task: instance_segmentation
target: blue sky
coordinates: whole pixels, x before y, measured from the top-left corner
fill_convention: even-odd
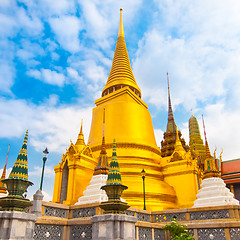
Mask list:
[[[227,2],[223,0],[203,1],[182,0],[178,1],[168,0],[159,1],[135,0],[128,1],[72,0],[45,0],[39,1],[19,0],[1,0],[0,5],[0,105],[0,170],[4,165],[8,144],[11,144],[8,167],[12,166],[21,147],[25,131],[29,130],[28,156],[29,160],[29,179],[36,184],[29,189],[29,197],[39,188],[42,162],[42,152],[47,145],[50,152],[47,163],[43,188],[46,200],[51,200],[54,178],[53,166],[57,165],[71,140],[75,143],[83,118],[85,138],[87,142],[91,121],[91,113],[95,100],[100,97],[102,89],[106,82],[110,70],[116,42],[119,22],[119,9],[123,7],[123,18],[126,43],[134,75],[142,93],[142,98],[148,105],[152,118],[158,145],[166,128],[167,114],[167,91],[166,72],[169,72],[172,102],[176,124],[188,143],[188,120],[191,115],[191,109],[200,122],[203,113],[211,152],[217,146],[217,156],[223,147],[223,160],[238,158],[240,141],[239,137],[240,73],[240,20],[239,11],[240,3],[236,0],[231,0]]]

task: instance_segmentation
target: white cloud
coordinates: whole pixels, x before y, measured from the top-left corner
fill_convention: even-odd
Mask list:
[[[15,69],[14,65],[9,62],[9,63],[4,61],[0,61],[0,91],[10,94],[11,94],[11,90],[10,90],[14,83],[15,73]]]
[[[49,69],[41,69],[42,75],[42,80],[46,83],[53,85],[58,85],[56,86],[62,87],[64,84],[65,80],[65,76],[61,73],[57,73],[56,71],[52,71]]]
[[[80,108],[78,105],[74,106],[69,106],[53,107],[46,104],[38,106],[22,100],[7,100],[2,98],[0,102],[0,120],[2,128],[0,135],[1,138],[8,137],[22,137],[26,129],[29,129],[29,143],[38,151],[40,151],[47,146],[50,152],[63,153],[70,143],[70,139],[75,143],[80,129],[81,119],[83,119],[84,127],[85,140],[87,143],[87,139],[90,128],[91,120],[92,107]]]
[[[41,69],[41,71],[37,70],[34,70],[32,69],[30,70],[26,73],[30,76],[40,80],[48,84],[55,85],[61,87],[64,85],[65,81],[65,77],[62,73],[58,73],[49,69]]]
[[[40,80],[41,78],[41,71],[39,71],[35,69],[32,69],[30,70],[26,73],[30,76]]]
[[[15,19],[10,16],[6,15],[2,13],[0,13],[0,25],[5,27],[1,27],[0,30],[0,36],[4,36],[8,37],[9,36],[13,36],[15,34],[15,30],[17,26]]]
[[[60,17],[56,18],[51,18],[49,22],[50,22],[51,27],[56,35],[57,40],[64,49],[73,53],[79,51],[80,49],[80,44],[79,35],[80,31],[83,28],[79,18],[78,18],[74,16],[62,16]]]
[[[48,15],[61,15],[76,11],[76,9],[75,5],[74,0],[60,0],[56,1],[48,0],[42,0],[40,4],[42,5],[40,6],[43,10],[48,11]]]
[[[70,67],[68,67],[67,70],[68,76],[71,80],[76,82],[80,84],[83,82],[83,79],[76,70]]]
[[[55,94],[51,94],[49,97],[48,101],[47,102],[48,105],[52,107],[57,105],[57,104],[59,101],[59,96]]]
[[[31,14],[31,12],[27,12],[24,8],[20,7],[17,9],[16,15],[17,13],[17,20],[18,26],[20,26],[24,32],[31,36],[35,36],[41,34],[43,30],[43,24],[41,20],[35,15]]]
[[[17,56],[23,61],[25,65],[30,66],[29,61],[37,57],[46,55],[43,49],[39,44],[35,43],[32,42],[26,39],[25,39],[21,41],[21,48],[18,49],[16,53]]]

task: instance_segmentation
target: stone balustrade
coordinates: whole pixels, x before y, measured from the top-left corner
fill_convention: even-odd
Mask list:
[[[203,240],[212,239],[209,237],[214,237],[215,240],[240,240],[240,220],[239,216],[240,206],[222,206],[220,207],[197,208],[185,209],[180,209],[152,212],[140,209],[130,208],[126,211],[127,215],[136,217],[137,221],[135,225],[136,235],[136,240],[150,240],[154,239],[163,240],[170,240],[169,234],[163,231],[161,228],[171,221],[172,218],[176,218],[179,223],[187,225],[190,230],[191,235],[194,236],[195,240]],[[43,202],[42,207],[42,217],[37,218],[37,220],[34,235],[34,239],[38,239],[39,235],[43,240],[47,239],[58,240],[92,239],[92,225],[91,218],[96,215],[102,215],[103,211],[99,208],[99,204],[97,203],[70,206],[48,202]]]

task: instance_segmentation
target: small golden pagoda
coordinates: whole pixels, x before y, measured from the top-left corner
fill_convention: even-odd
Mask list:
[[[189,144],[190,148],[196,155],[198,159],[200,168],[201,168],[203,172],[204,169],[204,162],[206,158],[206,149],[200,134],[199,125],[197,120],[193,113],[189,120]]]
[[[55,179],[53,197],[53,202],[56,202],[70,205],[76,203],[90,181],[96,166],[96,160],[93,156],[91,148],[85,144],[84,137],[82,129],[82,122],[81,127],[79,135],[77,140],[75,144],[71,143],[65,154],[64,153],[61,161],[58,165],[54,167],[55,175]]]
[[[176,127],[172,110],[169,89],[169,102],[168,125],[162,151],[166,150],[167,154],[163,158],[161,150],[157,145],[154,134],[151,116],[148,110],[147,104],[141,99],[141,91],[136,82],[131,68],[124,36],[122,13],[122,8],[120,11],[120,22],[117,41],[111,70],[107,81],[102,93],[102,97],[95,101],[96,106],[92,112],[92,120],[88,143],[87,147],[83,141],[82,127],[76,144],[71,143],[59,164],[54,168],[55,172],[55,181],[53,197],[53,202],[68,204],[75,204],[88,185],[98,164],[98,157],[102,149],[102,116],[105,115],[105,147],[108,158],[111,159],[111,150],[113,147],[112,139],[116,138],[116,146],[118,150],[118,161],[121,171],[122,180],[128,188],[121,197],[132,207],[143,208],[143,184],[141,174],[143,168],[146,173],[146,202],[147,210],[160,210],[187,207],[191,207],[198,191],[197,178],[197,168],[196,159],[192,157],[185,143]]]

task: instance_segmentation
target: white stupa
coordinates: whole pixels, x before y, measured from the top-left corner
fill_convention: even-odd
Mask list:
[[[77,203],[75,203],[75,205],[91,203],[98,202],[108,201],[108,198],[104,190],[101,190],[101,187],[105,185],[107,181],[109,169],[108,164],[107,155],[105,143],[104,129],[105,121],[105,112],[104,110],[103,125],[103,134],[102,145],[97,167],[95,168],[93,177],[92,178],[89,185],[83,193],[83,196],[79,198]]]
[[[232,205],[239,205],[239,201],[235,199],[234,200],[234,196],[226,186],[226,185],[223,180],[219,177],[209,177],[211,178],[207,178],[203,179],[199,192],[197,195],[197,199],[198,200],[194,201],[194,206],[192,207],[207,207],[211,206]]]
[[[221,178],[219,170],[217,170],[215,162],[215,159],[211,156],[208,144],[206,137],[206,133],[205,132],[206,150],[206,158],[204,164],[204,174],[200,189],[198,194],[197,195],[197,200],[193,202],[195,203],[194,204],[193,208],[200,207],[220,206],[225,205],[239,205],[239,201],[234,198],[234,196],[226,186],[224,182]]]

